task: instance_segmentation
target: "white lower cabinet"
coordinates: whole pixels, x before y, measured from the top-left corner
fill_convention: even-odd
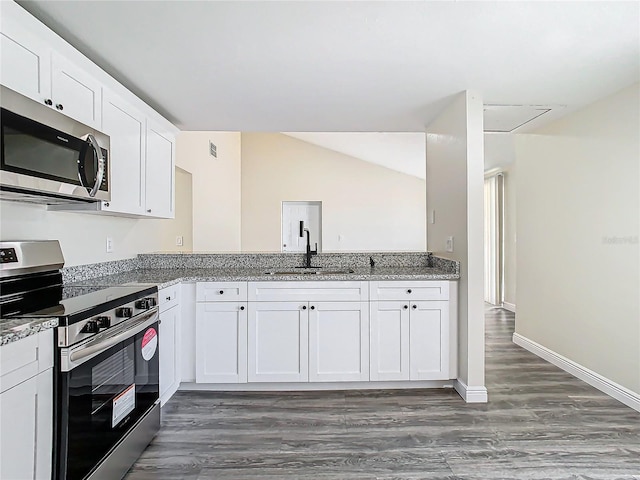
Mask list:
[[[53,388],[52,354],[53,343],[52,330],[48,330],[35,335],[1,347],[0,406],[0,479],[50,479],[52,462]]]
[[[449,358],[450,333],[449,328],[449,303],[445,301],[396,300],[398,301],[375,301],[371,303],[371,380],[383,381],[404,380],[439,380],[450,379]]]
[[[248,382],[307,382],[309,377],[308,366],[308,340],[309,310],[307,302],[249,302],[248,323]]]
[[[310,302],[309,311],[309,382],[369,381],[369,302]]]
[[[181,379],[180,347],[181,343],[181,309],[179,303],[179,297],[180,285],[176,285],[159,290],[159,317],[160,321],[159,330],[160,373],[159,382],[161,405],[166,403],[178,389]]]
[[[196,383],[247,383],[247,309],[246,302],[210,302],[196,304]]]

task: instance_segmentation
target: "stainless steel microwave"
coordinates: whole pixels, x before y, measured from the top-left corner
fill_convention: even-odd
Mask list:
[[[19,101],[18,108],[8,109],[4,100],[0,115],[1,129],[0,199],[14,200],[50,204],[61,204],[74,202],[110,201],[108,137],[57,112],[42,110],[39,105],[22,108]]]

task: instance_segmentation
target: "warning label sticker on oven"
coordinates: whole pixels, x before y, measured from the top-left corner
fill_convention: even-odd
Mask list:
[[[142,357],[147,361],[151,359],[154,355],[157,349],[158,341],[157,331],[153,328],[149,328],[145,333],[143,337],[141,345],[141,349]]]
[[[124,390],[124,391],[114,398],[113,402],[112,417],[112,429],[123,420],[129,413],[135,409],[135,384],[132,384]]]

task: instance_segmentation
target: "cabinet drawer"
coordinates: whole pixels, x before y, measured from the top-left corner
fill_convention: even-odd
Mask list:
[[[196,302],[240,301],[247,301],[247,282],[198,282],[196,286]]]
[[[249,282],[248,291],[248,301],[285,301],[289,302],[298,301],[368,301],[368,281],[339,281],[335,282],[325,281],[306,282],[301,280],[291,282]]]
[[[181,285],[180,283],[161,289],[158,293],[158,297],[159,311],[163,312],[179,304],[180,290]]]
[[[371,300],[449,300],[449,282],[445,281],[423,281],[417,282],[395,281],[385,281],[383,282],[370,282],[370,292]]]

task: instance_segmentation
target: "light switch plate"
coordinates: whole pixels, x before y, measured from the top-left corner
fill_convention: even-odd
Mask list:
[[[183,246],[183,236],[176,236],[176,246]]]

